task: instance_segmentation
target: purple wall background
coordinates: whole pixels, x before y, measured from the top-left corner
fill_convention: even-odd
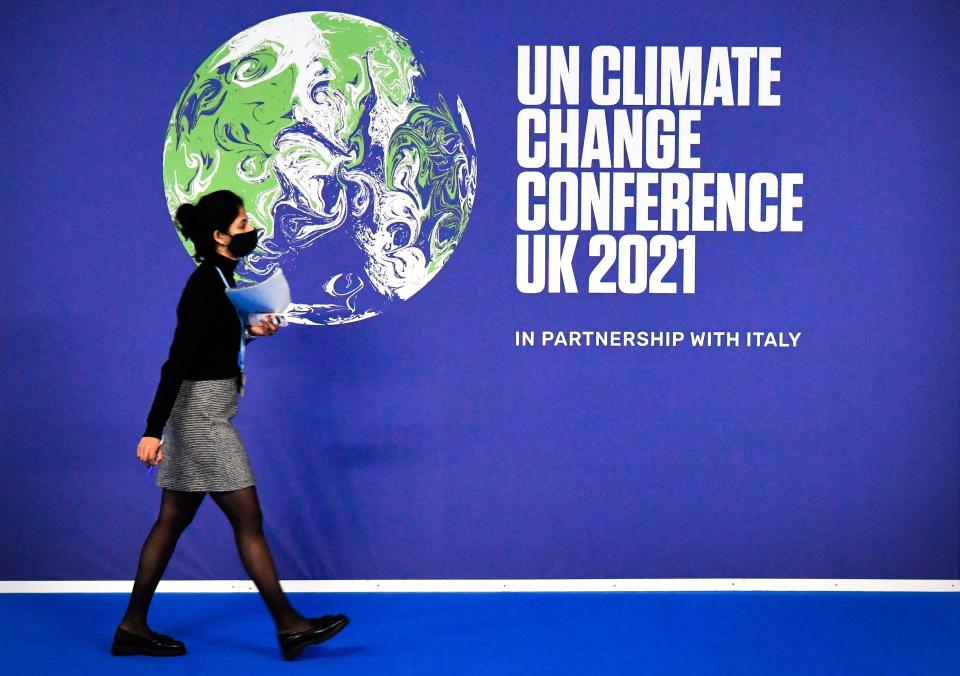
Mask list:
[[[284,579],[625,577],[958,578],[960,554],[957,211],[958,16],[941,3],[691,3],[576,3],[547,12],[535,4],[491,9],[372,2],[315,4],[239,2],[230,3],[54,5],[28,13],[28,2],[4,13],[3,197],[0,206],[6,252],[0,347],[0,579],[131,579],[160,494],[133,455],[173,331],[177,297],[193,265],[173,235],[162,193],[161,146],[171,109],[193,69],[228,36],[271,16],[312,9],[350,12],[385,23],[409,39],[436,89],[463,97],[477,137],[480,176],[475,210],[457,254],[435,280],[403,307],[368,322],[328,329],[291,328],[248,349],[249,385],[235,421],[248,446],[279,571]],[[704,109],[703,170],[804,172],[804,234],[699,237],[696,296],[522,296],[514,287],[516,44],[781,45],[782,108]],[[517,350],[513,331],[554,327],[608,329],[802,329],[797,351]],[[166,571],[169,579],[244,577],[225,516],[208,499]]]

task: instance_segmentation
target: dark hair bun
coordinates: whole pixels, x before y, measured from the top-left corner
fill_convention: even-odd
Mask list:
[[[184,237],[190,239],[195,245],[201,230],[200,225],[199,209],[194,205],[190,203],[184,203],[177,208],[175,219],[180,225],[180,229]]]

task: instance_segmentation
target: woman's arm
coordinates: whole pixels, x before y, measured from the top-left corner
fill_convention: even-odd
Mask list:
[[[147,420],[146,426],[143,436],[160,439],[164,427],[178,395],[186,367],[192,363],[202,326],[203,304],[202,289],[193,288],[188,282],[177,308],[177,324],[167,360],[161,368],[161,376]]]

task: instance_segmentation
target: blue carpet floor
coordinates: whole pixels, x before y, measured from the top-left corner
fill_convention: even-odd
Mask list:
[[[248,673],[401,674],[830,674],[960,674],[960,593],[774,593],[770,592],[592,593],[510,593],[371,593],[289,594],[296,607],[309,617],[344,611],[352,624],[326,643],[308,647],[295,662],[282,662],[269,614],[257,594],[157,594],[150,612],[150,627],[186,642],[188,654],[176,658],[110,656],[111,638],[127,600],[126,594],[0,594],[0,674],[147,673],[244,674]]]

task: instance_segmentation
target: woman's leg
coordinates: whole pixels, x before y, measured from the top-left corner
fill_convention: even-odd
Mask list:
[[[160,513],[141,550],[136,577],[127,608],[120,624],[127,631],[142,636],[149,636],[150,630],[147,623],[147,613],[156,588],[171,557],[180,536],[193,519],[205,495],[205,492],[192,492],[176,491],[164,488],[161,501]]]
[[[224,492],[211,492],[211,497],[223,511],[232,525],[238,549],[244,568],[256,585],[272,616],[279,632],[302,631],[311,628],[311,622],[294,609],[280,586],[274,563],[262,529],[263,518],[255,486],[249,486],[242,489]]]

